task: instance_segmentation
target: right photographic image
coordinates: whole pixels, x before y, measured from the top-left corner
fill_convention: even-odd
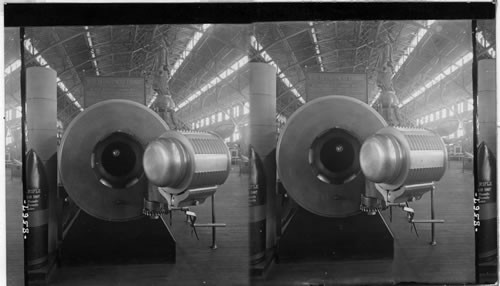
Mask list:
[[[249,266],[252,285],[361,285],[411,283],[494,283],[498,280],[496,168],[497,144],[496,53],[495,20],[427,20],[412,20],[264,22],[251,24],[249,32],[249,122],[244,140],[248,144],[249,200]]]

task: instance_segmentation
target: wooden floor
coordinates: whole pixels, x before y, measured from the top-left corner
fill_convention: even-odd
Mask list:
[[[473,188],[473,176],[470,170],[462,174],[462,164],[456,161],[451,161],[450,166],[442,180],[438,183],[435,195],[436,218],[445,219],[445,224],[436,225],[436,237],[438,245],[430,247],[430,225],[424,224],[416,226],[419,234],[418,238],[411,232],[404,213],[398,209],[394,208],[392,224],[389,220],[389,211],[384,211],[383,215],[395,236],[395,246],[394,259],[390,261],[351,261],[319,262],[309,261],[277,264],[273,265],[266,279],[261,279],[254,281],[253,285],[357,285],[390,284],[402,282],[433,283],[473,283],[475,278],[474,249],[474,233],[472,224]],[[425,194],[421,200],[409,205],[416,211],[415,219],[425,219],[430,218],[430,194]]]
[[[457,162],[450,162],[450,167],[442,180],[438,183],[435,197],[436,205],[436,216],[446,220],[445,224],[437,226],[437,246],[430,246],[430,225],[418,225],[419,238],[409,231],[409,226],[405,219],[405,214],[394,208],[393,222],[389,224],[395,236],[395,252],[393,261],[359,261],[286,263],[274,265],[266,280],[253,281],[255,285],[321,285],[395,283],[400,282],[465,283],[474,282],[474,236],[472,222],[473,177],[471,171],[462,174],[461,164]],[[247,227],[248,217],[247,176],[239,176],[237,167],[235,167],[228,180],[216,193],[216,208],[218,221],[227,223],[227,227],[218,230],[218,249],[214,251],[209,248],[211,238],[210,229],[199,229],[200,241],[191,235],[191,230],[185,223],[183,214],[175,214],[172,230],[177,240],[177,260],[176,264],[75,267],[61,267],[53,276],[51,285],[248,285],[248,234]],[[10,179],[8,172],[6,181],[7,213],[7,273],[8,285],[23,285],[23,262],[20,209],[22,192],[19,178]],[[416,219],[430,218],[430,195],[426,194],[421,200],[410,205],[416,210]],[[210,201],[206,203],[193,209],[198,214],[198,223],[210,222]],[[383,213],[388,222],[388,210]]]
[[[24,243],[22,233],[22,219],[21,215],[22,211],[22,182],[20,177],[11,177],[11,173],[9,167],[6,170],[6,233],[7,255],[7,285],[24,285],[24,258],[23,247]]]

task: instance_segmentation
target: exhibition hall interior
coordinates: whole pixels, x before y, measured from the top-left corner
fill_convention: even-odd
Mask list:
[[[239,24],[186,24],[5,27],[5,121],[7,285],[357,285],[409,283],[445,283],[458,284],[497,281],[496,156],[496,45],[494,20],[425,20],[298,21]]]

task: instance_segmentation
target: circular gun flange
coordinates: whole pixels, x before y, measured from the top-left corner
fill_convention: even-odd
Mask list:
[[[58,154],[59,171],[61,180],[68,194],[77,205],[88,214],[100,219],[110,221],[125,221],[140,218],[142,214],[144,194],[148,183],[142,171],[142,154],[146,144],[168,130],[168,127],[160,117],[146,107],[138,103],[126,100],[107,100],[93,105],[83,111],[71,122],[63,136]],[[98,170],[97,162],[104,170]],[[124,166],[118,166],[124,162]]]
[[[373,109],[362,101],[347,96],[326,96],[312,100],[297,110],[288,120],[279,138],[277,148],[277,164],[279,176],[288,194],[303,208],[315,214],[327,217],[346,217],[360,213],[360,198],[365,189],[365,179],[359,168],[358,156],[361,143],[380,129],[386,126],[385,120]],[[326,156],[323,165],[331,173],[329,177],[327,172],[314,166],[314,149],[319,157]],[[314,140],[319,140],[327,133],[329,137],[321,146]],[[345,155],[334,153],[348,151],[349,147],[352,151]],[[323,147],[336,150],[325,150],[323,155]],[[320,179],[319,174],[323,175],[326,179]],[[338,160],[348,160],[342,163]],[[351,137],[355,139],[348,140]]]

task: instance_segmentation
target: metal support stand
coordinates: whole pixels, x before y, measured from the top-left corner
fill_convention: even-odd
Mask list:
[[[217,250],[216,239],[216,226],[214,225],[212,228],[212,244],[210,248],[215,250],[216,248]],[[211,204],[212,220],[212,224],[215,224],[215,206],[214,204],[215,202],[214,198],[214,194],[212,194],[211,199]]]
[[[438,244],[437,243],[435,237],[435,224],[438,223],[444,223],[444,219],[435,219],[434,197],[435,186],[433,186],[431,190],[431,219],[429,220],[411,220],[411,223],[430,223],[431,225],[431,240],[430,245],[434,246]]]
[[[433,186],[431,190],[431,220],[434,220],[435,218],[434,200],[434,196],[435,186]],[[430,244],[434,246],[438,243],[436,241],[435,238],[435,223],[431,223],[431,240]]]
[[[212,229],[212,245],[209,247],[212,249],[217,249],[216,238],[216,228],[219,227],[226,227],[226,223],[216,223],[215,213],[214,194],[212,194],[211,197],[211,204],[212,210],[211,208],[212,214],[212,222],[210,223],[201,224],[197,223],[193,223],[192,225],[194,228],[199,227],[211,227]]]
[[[386,205],[389,209],[389,217],[391,224],[392,222],[393,213],[392,209],[393,207],[397,207],[404,208],[406,205],[406,203],[393,203],[387,202]]]
[[[442,223],[446,222],[442,219],[436,219],[435,216],[434,195],[435,191],[435,185],[432,185],[430,190],[431,196],[431,219],[413,219],[414,215],[414,210],[408,206],[408,202],[402,203],[386,203],[390,210],[390,218],[392,222],[392,207],[397,206],[403,208],[403,210],[407,212],[408,216],[408,222],[411,223],[413,228],[414,228],[417,235],[418,236],[417,230],[415,224],[420,223],[431,223],[431,240],[430,245],[434,246],[437,245],[435,234],[435,223]]]
[[[214,193],[211,196],[211,203],[212,223],[196,223],[197,218],[195,213],[191,211],[189,207],[183,206],[185,207],[179,207],[171,206],[169,207],[170,213],[169,212],[170,218],[170,223],[172,223],[172,213],[175,211],[183,211],[186,215],[186,221],[193,229],[194,234],[195,234],[197,239],[199,239],[196,229],[198,227],[212,227],[212,244],[209,248],[217,249],[216,238],[216,227],[226,227],[226,223],[216,223],[215,212],[215,204]]]

